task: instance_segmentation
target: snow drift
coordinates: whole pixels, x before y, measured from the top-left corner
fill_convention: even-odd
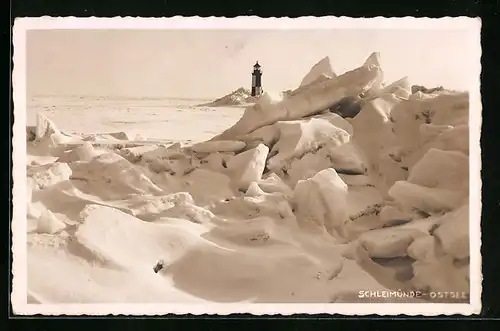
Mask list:
[[[124,140],[121,145],[105,144],[60,132],[53,122],[40,115],[36,128],[26,129],[29,149],[51,157],[53,162],[43,165],[27,165],[32,198],[28,203],[28,295],[41,303],[90,302],[356,302],[360,290],[469,291],[468,174],[468,93],[413,94],[407,77],[385,86],[377,52],[358,68],[338,76],[334,74],[328,58],[321,60],[304,78],[298,88],[278,102],[266,95],[247,107],[241,120],[211,140],[184,147],[179,145],[155,146]],[[229,96],[215,101],[214,105],[232,105],[248,101],[247,92],[240,89]]]

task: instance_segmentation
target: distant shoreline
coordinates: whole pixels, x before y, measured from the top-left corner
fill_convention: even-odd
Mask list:
[[[27,96],[28,99],[56,98],[65,98],[88,99],[94,99],[111,100],[175,100],[198,101],[209,101],[214,100],[210,98],[188,97],[166,96],[130,96],[108,95],[80,95],[76,94],[72,95],[59,94],[55,95],[49,94],[39,94],[35,95]]]

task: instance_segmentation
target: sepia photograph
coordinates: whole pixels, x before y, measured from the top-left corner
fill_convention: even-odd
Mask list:
[[[472,18],[420,19],[362,19],[334,18],[265,19],[256,17],[218,18],[173,18],[167,19],[31,18],[17,19],[14,26],[14,147],[13,287],[12,300],[15,314],[226,314],[230,313],[279,314],[309,313],[370,314],[473,314],[481,309],[481,183],[480,20]]]

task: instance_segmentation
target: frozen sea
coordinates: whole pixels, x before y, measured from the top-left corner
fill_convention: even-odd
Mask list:
[[[195,99],[169,98],[106,97],[86,96],[38,96],[27,99],[27,125],[36,125],[36,113],[42,113],[53,121],[60,130],[67,133],[88,134],[125,131],[132,136],[151,139],[159,139],[188,144],[207,140],[220,133],[234,124],[243,115],[244,107],[211,107],[197,106],[211,100]]]

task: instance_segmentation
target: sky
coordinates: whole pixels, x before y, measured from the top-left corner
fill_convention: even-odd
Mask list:
[[[334,72],[340,74],[360,66],[372,52],[379,52],[385,80],[389,83],[405,76],[409,77],[410,83],[432,87],[441,85],[450,89],[465,90],[469,88],[473,61],[479,61],[471,57],[471,41],[474,36],[468,30],[420,30],[394,29],[271,30],[118,30],[30,30],[27,34],[27,91],[29,96],[44,95],[87,95],[110,96],[212,98],[223,96],[240,87],[250,88],[252,67],[257,60],[262,66],[262,84],[265,91],[273,93],[296,88],[312,66],[324,57],[329,56]]]

